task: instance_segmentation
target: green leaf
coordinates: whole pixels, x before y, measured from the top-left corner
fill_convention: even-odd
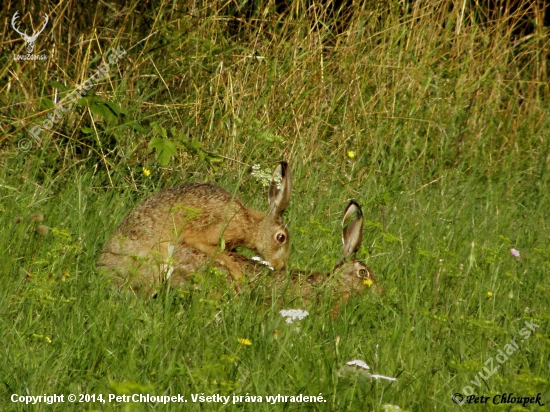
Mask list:
[[[81,130],[82,132],[86,134],[90,134],[94,133],[94,129],[86,127],[82,127]]]
[[[90,108],[91,111],[94,115],[103,117],[106,121],[110,123],[114,122],[117,118],[116,117],[109,109],[105,104],[100,104],[93,102]]]
[[[166,166],[169,162],[172,156],[175,156],[177,153],[177,148],[175,144],[171,141],[165,138],[163,139],[154,137],[149,144],[149,148],[153,148],[157,150],[157,157],[158,161],[161,166]]]
[[[258,132],[257,137],[261,140],[271,143],[275,142],[280,143],[284,143],[284,139],[282,137],[275,134],[269,131],[264,131],[259,133]]]
[[[219,164],[223,163],[224,159],[222,157],[210,154],[209,154],[207,158],[207,161],[211,164]]]
[[[61,83],[56,81],[52,81],[48,83],[50,86],[63,92],[69,90],[69,88]]]
[[[211,166],[214,171],[216,171],[218,170],[220,165],[223,164],[224,159],[220,157],[209,153],[206,158],[207,163]]]
[[[100,53],[98,53],[89,61],[88,66],[90,68],[91,68],[93,64],[99,60],[102,56]]]
[[[120,116],[120,114],[125,114],[117,103],[108,101],[107,100],[106,104],[113,112],[116,116]]]
[[[145,127],[141,126],[140,124],[136,122],[132,122],[131,124],[130,122],[131,127],[138,132],[143,133],[145,133],[147,131]]]
[[[107,104],[108,102],[99,96],[95,95],[93,95],[92,97],[91,95],[91,100],[93,103],[100,104]]]
[[[97,116],[104,117],[104,113],[105,109],[104,106],[92,103],[90,106],[91,113]]]
[[[161,126],[156,122],[152,122],[151,124],[150,122],[150,126],[153,130],[155,134],[159,135],[163,138],[165,139],[167,138],[167,134],[166,129]]]
[[[388,232],[385,232],[383,235],[384,240],[389,243],[401,243],[402,241],[401,239]]]
[[[93,104],[94,100],[94,96],[90,96],[90,95],[82,98],[77,101],[77,105],[80,106],[84,106],[89,107]]]
[[[46,97],[42,97],[40,100],[40,106],[39,106],[42,110],[46,109],[50,109],[54,107],[55,106],[54,101]]]
[[[193,138],[190,144],[190,148],[191,148],[195,150],[199,150],[201,147],[201,143],[197,139]]]

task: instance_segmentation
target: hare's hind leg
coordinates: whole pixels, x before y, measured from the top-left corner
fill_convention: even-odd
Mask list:
[[[208,257],[218,264],[222,265],[229,273],[235,282],[239,284],[244,282],[243,271],[237,262],[228,254],[224,251],[220,251],[217,247],[198,242],[194,242],[192,243],[178,244],[177,248],[191,248],[203,253]],[[179,263],[185,263],[184,261]]]
[[[110,279],[114,287],[120,290],[129,290],[136,294],[141,294],[150,295],[155,286],[161,283],[161,274],[162,268],[152,260],[144,257],[127,255],[120,255],[107,252],[103,252],[100,256],[97,266],[97,271]]]

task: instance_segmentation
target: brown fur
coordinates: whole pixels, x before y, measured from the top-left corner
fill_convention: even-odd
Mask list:
[[[270,290],[288,290],[295,295],[299,295],[307,301],[311,301],[316,296],[318,291],[328,287],[332,291],[336,301],[333,311],[333,317],[337,316],[341,304],[348,300],[350,296],[363,294],[367,288],[371,287],[376,293],[383,293],[376,281],[375,274],[363,263],[353,257],[359,248],[362,240],[362,213],[358,204],[352,200],[346,208],[343,221],[343,250],[341,260],[331,272],[309,272],[297,270],[292,270],[289,274],[283,271],[271,271],[265,266],[242,255],[234,252],[229,253],[233,262],[238,266],[240,271],[247,274],[253,285],[258,281],[262,282]],[[173,257],[171,274],[169,281],[172,286],[179,287],[186,283],[189,275],[210,266],[214,267],[227,273],[228,269],[220,259],[211,259],[203,253],[181,243],[174,252]]]
[[[132,285],[153,284],[161,283],[170,268],[172,255],[180,244],[216,259],[237,280],[241,280],[242,269],[227,251],[241,246],[261,254],[274,268],[283,269],[288,259],[290,249],[288,232],[282,218],[282,213],[288,204],[290,195],[290,170],[284,161],[276,170],[270,191],[270,204],[267,214],[249,208],[224,189],[207,183],[186,185],[163,190],[146,199],[130,212],[104,246],[97,262],[98,269],[114,274],[118,286],[128,282]],[[276,174],[280,174],[280,182],[276,186]],[[284,236],[283,242],[279,236]]]
[[[236,252],[229,252],[230,256],[251,281],[251,286],[259,282],[269,290],[285,291],[295,296],[301,296],[307,303],[317,299],[319,293],[327,288],[331,290],[336,301],[332,314],[334,318],[338,315],[340,306],[344,303],[353,295],[363,295],[368,288],[377,293],[383,293],[378,285],[374,273],[361,261],[353,259],[340,265],[330,272],[316,272],[297,270],[291,270],[289,274],[285,271],[272,271],[259,262],[254,261]],[[189,280],[189,276],[195,273],[200,272],[211,266],[225,273],[229,273],[223,262],[210,259],[203,253],[181,244],[173,254],[173,270],[168,281],[174,287],[184,287]]]

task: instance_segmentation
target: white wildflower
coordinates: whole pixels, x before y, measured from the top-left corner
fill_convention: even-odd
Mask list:
[[[307,311],[299,309],[289,309],[287,310],[282,310],[278,313],[280,313],[282,317],[287,318],[284,320],[288,323],[292,323],[296,320],[301,320],[308,316],[309,314]]]
[[[399,406],[390,404],[386,404],[384,405],[383,406],[383,411],[386,412],[395,412],[402,411],[402,410]]]
[[[364,361],[360,360],[351,360],[341,367],[338,372],[339,375],[345,377],[359,377],[363,379],[373,380],[371,379],[380,380],[396,381],[396,378],[376,374],[372,374],[369,372],[370,368]]]

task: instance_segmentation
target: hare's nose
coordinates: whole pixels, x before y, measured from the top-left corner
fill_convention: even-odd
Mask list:
[[[269,262],[272,267],[276,270],[281,270],[285,268],[286,264],[287,263],[283,260],[275,259]]]

